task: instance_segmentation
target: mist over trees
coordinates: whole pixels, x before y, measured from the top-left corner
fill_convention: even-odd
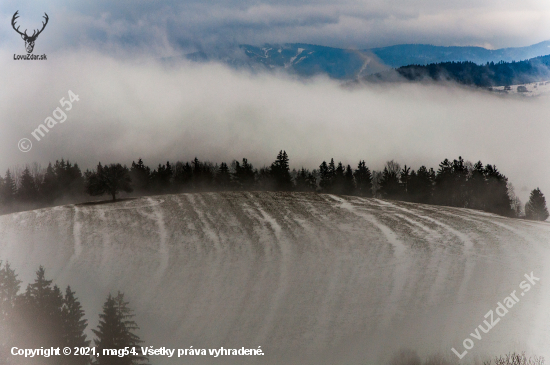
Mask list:
[[[95,170],[88,170],[82,173],[77,164],[61,160],[43,170],[36,166],[19,169],[15,174],[9,169],[0,180],[0,213],[51,206],[56,204],[86,202],[92,196],[109,195],[113,201],[123,192],[130,196],[194,192],[231,191],[288,191],[311,192],[371,197],[402,201],[476,209],[511,217],[522,216],[522,205],[507,178],[494,165],[464,161],[462,157],[453,160],[445,159],[440,163],[437,170],[422,165],[416,170],[409,166],[402,166],[394,160],[388,161],[382,171],[371,171],[363,159],[355,165],[345,165],[332,159],[321,162],[318,169],[310,170],[303,167],[291,170],[289,155],[282,149],[270,165],[256,168],[245,158],[219,164],[200,160],[196,157],[191,161],[160,164],[155,168],[149,168],[141,158],[132,162],[130,169],[119,163],[104,165],[99,163]],[[529,204],[527,219],[539,219],[544,216],[540,190]]]
[[[120,291],[116,297],[109,295],[104,305],[97,330],[92,330],[96,337],[94,341],[97,353],[103,354],[102,349],[124,349],[128,347],[130,354],[123,356],[106,356],[92,357],[85,354],[75,355],[75,348],[89,348],[92,342],[88,340],[85,331],[88,325],[83,308],[75,293],[69,285],[63,294],[57,285],[46,278],[46,271],[42,266],[37,270],[35,280],[27,286],[24,292],[20,293],[21,283],[15,272],[8,263],[3,264],[0,260],[0,364],[25,364],[88,365],[92,364],[129,365],[147,364],[148,360],[137,347],[142,342],[136,332],[139,328],[134,320],[135,316]],[[12,346],[20,349],[61,348],[70,347],[72,355],[26,358],[19,356],[12,356],[11,351]]]
[[[420,81],[428,79],[435,81],[453,81],[461,84],[482,87],[503,86],[545,81],[550,77],[550,55],[548,55],[517,62],[516,61],[508,62],[501,61],[496,63],[492,62],[488,62],[482,66],[470,61],[458,62],[448,62],[434,63],[427,65],[411,65],[399,67],[395,71],[404,78],[410,81]],[[365,77],[370,81],[377,81],[384,80],[388,73],[381,73]],[[518,92],[527,91],[518,88]]]

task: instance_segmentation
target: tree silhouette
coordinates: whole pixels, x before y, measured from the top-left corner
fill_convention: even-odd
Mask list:
[[[5,176],[3,180],[2,189],[0,192],[0,199],[3,204],[9,206],[13,204],[15,200],[17,191],[16,184],[14,179],[9,169],[8,169]]]
[[[271,165],[270,170],[275,183],[275,189],[279,191],[287,191],[291,190],[293,186],[292,179],[291,174],[290,176],[289,160],[288,156],[286,152],[281,150],[277,156],[276,160]]]
[[[354,175],[356,186],[356,192],[359,196],[368,197],[372,197],[372,175],[369,169],[366,165],[364,159],[363,161],[359,161],[357,169],[354,171]]]
[[[133,188],[138,192],[146,192],[150,189],[151,179],[151,172],[149,167],[145,166],[141,158],[139,158],[137,163],[133,162],[129,173],[132,183]]]
[[[215,179],[217,187],[220,190],[225,190],[229,189],[231,181],[231,177],[228,165],[224,162],[222,162],[219,167],[216,176],[215,174]]]
[[[302,192],[313,192],[317,189],[316,179],[314,175],[308,170],[302,167],[295,175],[296,176],[294,180],[295,182],[295,190]]]
[[[400,178],[399,174],[401,169],[399,164],[392,160],[387,162],[385,167],[382,173],[380,184],[380,193],[384,198],[391,199],[400,199],[403,195],[403,188],[400,182]]]
[[[15,309],[17,295],[20,289],[21,281],[17,279],[17,276],[7,261],[2,267],[2,263],[0,260],[0,363],[3,363],[11,355],[10,350],[14,343],[14,339],[16,331],[14,323]]]
[[[136,332],[139,328],[133,319],[135,316],[132,311],[128,306],[128,302],[124,301],[124,295],[119,292],[115,298],[110,293],[103,307],[103,311],[99,316],[99,322],[97,330],[92,330],[96,337],[94,341],[98,352],[102,353],[104,349],[125,349],[127,346],[132,353],[127,356],[122,357],[114,356],[99,356],[96,361],[98,365],[133,365],[147,363],[147,358],[139,355],[138,347],[142,342]]]
[[[232,181],[235,187],[240,190],[252,190],[255,186],[255,181],[256,171],[246,158],[242,158],[242,166],[238,161],[234,161],[234,172],[232,177]]]
[[[85,175],[86,177],[86,192],[92,196],[99,196],[106,193],[112,196],[114,202],[116,199],[116,195],[121,191],[132,192],[133,190],[130,184],[131,180],[128,168],[119,164],[112,164],[104,166],[99,163],[96,172],[91,172],[87,171]]]
[[[526,218],[533,220],[545,221],[549,217],[549,213],[546,205],[546,201],[544,196],[540,189],[536,188],[531,192],[529,201],[526,203],[525,210]]]
[[[62,309],[62,319],[63,323],[62,336],[62,347],[69,347],[73,349],[76,347],[89,347],[90,341],[86,339],[85,330],[87,326],[87,322],[84,318],[84,311],[82,308],[81,304],[75,296],[75,291],[74,293],[68,285],[64,299]],[[63,356],[61,359],[62,364],[68,364],[85,365],[90,363],[90,359],[85,356],[74,356],[76,357]]]

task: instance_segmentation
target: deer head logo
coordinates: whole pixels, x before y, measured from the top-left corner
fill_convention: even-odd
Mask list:
[[[16,29],[16,20],[19,16],[18,11],[13,15],[12,22],[12,26],[15,31],[20,34],[22,38],[25,42],[25,45],[27,53],[32,53],[34,48],[35,42],[38,36],[44,29],[47,24],[49,19],[47,14],[45,12],[45,22],[42,22],[43,26],[41,30],[35,30],[31,36],[27,35],[27,29],[23,33],[19,31],[19,25]]]

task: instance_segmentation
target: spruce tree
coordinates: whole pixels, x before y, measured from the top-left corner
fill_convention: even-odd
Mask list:
[[[331,170],[329,170],[329,165],[324,160],[319,167],[320,182],[319,184],[322,192],[326,192],[330,191],[333,181],[333,174]]]
[[[485,170],[485,175],[487,187],[485,197],[486,201],[485,206],[485,211],[505,216],[513,216],[512,206],[510,197],[508,194],[508,179],[498,171],[495,165],[486,165]]]
[[[354,171],[354,175],[356,186],[356,191],[359,196],[366,197],[372,197],[372,175],[369,169],[366,165],[364,159],[363,161],[359,161],[357,169]]]
[[[538,187],[531,192],[529,200],[526,204],[525,209],[526,218],[531,220],[535,220],[544,221],[549,218],[549,213],[547,207],[545,198],[543,194]]]
[[[216,185],[218,190],[225,190],[229,189],[230,185],[230,179],[231,179],[228,165],[224,162],[222,162],[219,167],[216,175],[215,178]]]
[[[44,175],[44,177],[39,187],[40,199],[46,204],[51,204],[61,195],[56,175],[53,167],[51,163],[49,163]]]
[[[3,266],[0,260],[0,364],[4,364],[7,363],[7,359],[11,356],[10,349],[15,343],[14,339],[16,331],[14,319],[15,314],[14,312],[18,293],[20,289],[20,285],[21,281],[17,279],[15,272],[10,266],[8,262]]]
[[[234,161],[234,172],[232,176],[232,182],[238,190],[243,190],[248,191],[252,190],[255,186],[256,171],[251,163],[249,163],[247,159],[243,157],[242,162],[242,166],[238,161]]]
[[[356,187],[355,184],[353,171],[350,165],[347,165],[344,175],[343,194],[346,195],[355,195],[355,191]]]
[[[63,322],[62,315],[63,298],[61,292],[57,286],[52,286],[52,281],[45,278],[45,269],[41,266],[36,273],[36,278],[34,282],[28,285],[25,293],[17,299],[16,303],[17,313],[16,324],[18,331],[20,340],[25,342],[21,344],[29,348],[52,347],[59,347],[62,343]],[[44,363],[57,363],[55,357],[44,360]]]
[[[180,192],[185,192],[192,191],[193,169],[190,163],[186,162],[185,164],[181,162],[177,162],[174,169],[174,174],[173,178],[174,186],[175,191]]]
[[[425,166],[421,166],[416,172],[412,171],[410,174],[408,185],[408,195],[411,201],[419,203],[423,203],[427,204],[432,202],[432,195],[435,176],[435,171],[431,168],[428,170]]]
[[[468,191],[468,200],[467,207],[473,209],[484,210],[486,206],[487,184],[485,174],[485,168],[481,162],[481,160],[474,164],[474,165],[467,183]]]
[[[333,182],[331,189],[329,191],[330,193],[339,194],[344,194],[345,184],[345,169],[342,163],[340,161],[334,171],[334,175]]]
[[[405,165],[401,171],[400,172],[400,180],[402,188],[403,199],[407,201],[410,201],[409,186],[411,175],[411,168],[406,165]]]
[[[19,202],[26,203],[36,203],[38,196],[38,189],[33,177],[30,172],[28,165],[24,170],[21,176],[19,188],[16,196]]]
[[[116,297],[109,295],[103,307],[103,311],[99,316],[100,319],[97,330],[92,330],[96,337],[94,341],[98,352],[102,353],[104,349],[123,349],[128,347],[133,353],[123,357],[105,356],[99,356],[96,361],[98,365],[133,365],[142,364],[147,362],[147,358],[140,355],[141,351],[137,348],[142,342],[136,332],[139,328],[133,319],[135,316],[132,311],[128,306],[129,303],[124,301],[124,296],[120,291]]]
[[[288,156],[286,152],[281,150],[277,156],[276,161],[272,163],[271,168],[271,173],[275,181],[275,189],[279,191],[287,191],[291,190],[293,186],[292,179],[291,174],[290,176],[289,160]]]
[[[403,188],[400,182],[400,172],[401,168],[399,164],[392,160],[387,162],[382,174],[380,182],[380,193],[383,198],[390,199],[400,199],[403,195]]]
[[[316,191],[317,186],[315,177],[313,173],[306,169],[302,167],[296,174],[295,180],[295,187],[294,187],[296,191],[305,192],[312,192]]]
[[[87,326],[87,322],[84,318],[85,314],[81,304],[75,296],[75,291],[74,293],[68,285],[63,301],[62,312],[62,320],[63,324],[62,333],[62,346],[71,348],[78,347],[89,347],[90,343],[84,332]],[[90,358],[83,356],[72,357],[66,356],[61,359],[63,364],[68,364],[85,365],[90,363]]]
[[[5,176],[3,184],[3,188],[0,193],[0,197],[3,204],[9,207],[14,203],[17,191],[16,183],[9,169],[8,169]]]
[[[129,174],[132,181],[133,187],[138,193],[143,193],[147,192],[150,188],[151,173],[150,168],[144,165],[143,161],[140,157],[136,164],[133,160]]]
[[[454,187],[453,180],[453,172],[452,163],[447,158],[439,164],[439,168],[436,175],[433,196],[434,200],[432,201],[436,204],[441,205],[452,206],[452,197],[450,193]]]

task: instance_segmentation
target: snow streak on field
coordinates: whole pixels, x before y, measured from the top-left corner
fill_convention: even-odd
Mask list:
[[[9,260],[25,282],[31,281],[40,263],[59,286],[71,285],[83,303],[92,327],[108,292],[124,291],[136,313],[144,344],[174,348],[256,348],[260,345],[266,355],[261,358],[218,358],[215,363],[334,364],[361,364],[382,360],[402,347],[413,348],[423,355],[437,352],[452,356],[451,347],[462,350],[462,342],[484,319],[484,315],[513,291],[530,271],[542,280],[487,334],[483,333],[464,361],[485,354],[502,354],[518,348],[550,357],[550,270],[550,224],[509,219],[477,211],[360,198],[302,193],[247,193],[243,192],[167,195],[109,204],[71,206],[0,216],[0,258]],[[152,358],[152,363],[213,363],[212,357],[181,360]]]

